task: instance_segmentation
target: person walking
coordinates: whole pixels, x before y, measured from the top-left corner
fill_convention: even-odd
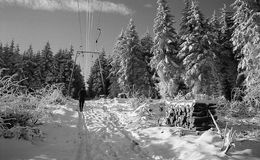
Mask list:
[[[83,108],[86,96],[87,96],[87,93],[85,87],[83,87],[79,92],[78,94],[79,98],[79,106],[80,112],[83,112]]]

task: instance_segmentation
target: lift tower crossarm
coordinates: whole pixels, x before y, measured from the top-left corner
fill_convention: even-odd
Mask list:
[[[100,52],[88,51],[77,51],[78,54],[82,53],[85,54],[83,53],[96,54],[100,54]]]

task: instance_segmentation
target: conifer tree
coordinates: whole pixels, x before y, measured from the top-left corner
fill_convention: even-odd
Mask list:
[[[153,55],[151,52],[151,50],[153,46],[153,39],[148,30],[147,31],[143,37],[142,37],[140,41],[141,45],[144,58],[144,60],[145,60],[147,64],[149,64]]]
[[[124,34],[123,29],[117,39],[113,52],[113,56],[111,58],[110,63],[111,69],[110,67],[110,72],[109,76],[110,82],[109,93],[111,97],[117,97],[120,92],[121,94],[122,90],[120,88],[118,81],[119,77],[120,61],[120,55],[123,54],[123,46]]]
[[[248,20],[244,23],[244,27],[240,34],[244,36],[247,40],[247,41],[241,50],[243,57],[239,64],[239,68],[244,71],[243,72],[246,78],[245,79],[246,93],[245,100],[252,103],[250,104],[254,106],[259,108],[260,102],[260,55],[259,57],[260,49],[260,24],[259,20],[260,18],[260,14],[259,12],[257,13],[253,13]]]
[[[179,35],[181,36],[189,33],[189,27],[191,27],[187,25],[188,23],[188,18],[190,15],[190,11],[189,13],[191,6],[191,2],[193,1],[189,0],[184,0],[185,7],[184,8],[182,11],[182,16],[181,20],[180,27]]]
[[[217,16],[215,10],[214,10],[213,14],[210,20],[209,21],[209,27],[210,33],[213,37],[216,42],[219,40],[220,32],[220,24]]]
[[[237,71],[238,61],[237,61],[235,52],[233,50],[233,46],[231,41],[233,30],[233,22],[232,18],[233,12],[227,10],[226,5],[224,5],[224,7],[220,10],[220,14],[219,23],[220,24],[219,29],[220,32],[219,35],[218,43],[221,44],[218,52],[215,53],[217,53],[218,65],[218,69],[220,85],[220,89],[222,94],[227,100],[231,100],[232,98],[233,91],[236,86]]]
[[[190,16],[188,18],[189,33],[184,35],[182,39],[186,39],[181,45],[181,49],[178,55],[182,60],[183,58],[183,63],[185,67],[185,81],[188,85],[188,86],[192,88],[192,92],[195,94],[200,94],[202,93],[210,95],[212,94],[212,84],[215,80],[216,74],[216,69],[214,65],[214,59],[215,57],[214,48],[212,49],[211,47],[214,42],[214,38],[209,34],[209,29],[207,24],[200,10],[197,2],[192,2],[191,8],[189,12]]]
[[[212,66],[214,69],[214,77],[212,77],[210,89],[211,89],[211,93],[215,96],[219,96],[222,94],[220,90],[221,90],[221,84],[220,79],[222,78],[220,75],[219,68],[220,66],[218,65],[222,62],[219,58],[219,54],[221,51],[221,46],[219,42],[220,34],[220,24],[217,16],[215,10],[210,20],[208,20],[208,24],[205,26],[209,29],[208,30],[206,33],[209,40],[209,47],[212,52],[216,55],[213,59]]]
[[[25,51],[22,56],[22,71],[21,76],[24,80],[20,83],[28,88],[33,89],[33,86],[31,84],[36,81],[36,76],[35,78],[34,72],[37,66],[38,65],[34,62],[34,58],[33,49],[31,45],[30,45],[28,49],[28,50]]]
[[[244,0],[236,0],[231,6],[233,7],[234,11],[234,13],[232,19],[234,21],[233,28],[234,29],[233,31],[231,40],[233,45],[233,50],[236,54],[236,57],[238,61],[238,67],[237,69],[238,73],[236,83],[236,87],[243,91],[245,90],[245,86],[244,81],[246,77],[243,68],[240,67],[239,64],[243,58],[244,55],[243,54],[241,51],[242,47],[245,45],[246,41],[245,37],[241,35],[245,21],[250,18],[251,12],[250,14],[251,11],[249,7],[249,4]],[[239,99],[237,100],[242,100],[242,98],[244,95],[243,93],[242,95],[238,95]]]
[[[55,77],[54,69],[55,65],[54,67],[54,61],[53,52],[51,51],[50,44],[51,43],[47,42],[44,48],[41,53],[41,69],[42,79],[43,77],[42,82],[42,84],[47,84],[51,83],[55,80],[54,75]]]
[[[238,68],[241,74],[245,77],[244,84],[246,88],[246,94],[245,98],[252,106],[259,105],[260,100],[259,93],[260,86],[259,81],[260,76],[259,64],[260,60],[259,56],[260,46],[260,29],[259,31],[260,24],[259,22],[260,16],[259,12],[256,12],[256,8],[250,8],[247,2],[241,0],[237,0],[232,4],[235,10],[235,13],[233,17],[235,24],[234,23],[235,30],[233,34],[232,39],[235,51],[239,52],[240,58]]]
[[[72,54],[73,50],[72,52],[67,50],[67,49],[64,50],[60,49],[57,54],[54,55],[54,59],[55,69],[55,76],[56,80],[54,81],[57,83],[63,83],[67,84],[69,83],[69,79],[72,71],[73,65]]]
[[[232,37],[233,47],[234,45],[234,50],[238,52],[238,58],[241,58],[243,55],[240,54],[240,50],[244,45],[246,42],[246,38],[245,40],[243,36],[240,36],[241,31],[243,28],[244,27],[243,24],[246,20],[248,20],[251,14],[251,11],[249,7],[248,3],[243,0],[236,0],[232,5],[232,6],[235,11],[232,18],[234,22],[234,26],[233,24],[234,29]]]
[[[37,51],[35,56],[33,56],[33,61],[36,65],[35,69],[34,70],[34,81],[30,83],[33,89],[39,89],[43,87],[44,87],[44,82],[45,84],[44,77],[42,71],[42,64],[41,66],[42,62],[41,64],[42,60],[41,53],[40,51]]]
[[[145,60],[147,70],[149,74],[148,77],[149,75],[149,97],[156,98],[154,97],[158,97],[158,93],[159,94],[156,88],[156,82],[153,77],[154,73],[155,75],[155,70],[151,68],[150,64],[151,58],[152,60],[153,55],[151,51],[151,50],[153,46],[153,39],[149,32],[149,30],[147,30],[147,31],[143,37],[142,37],[140,41],[142,50],[143,58],[144,62]]]
[[[143,59],[142,51],[141,49],[139,37],[136,31],[136,28],[132,19],[130,19],[130,21],[125,32],[124,36],[123,47],[123,51],[121,55],[120,56],[120,64],[121,68],[119,71],[119,81],[120,87],[124,92],[129,94],[130,96],[134,94],[134,93],[138,93],[141,95],[148,96],[149,92],[149,78],[148,76],[149,74],[147,70],[145,61]]]
[[[150,63],[152,69],[155,69],[159,77],[159,82],[158,87],[160,91],[161,96],[166,97],[173,97],[177,93],[178,87],[178,82],[180,78],[180,74],[179,61],[177,55],[179,49],[178,42],[178,37],[174,28],[173,25],[175,22],[172,15],[170,14],[170,10],[166,1],[167,0],[158,0],[157,3],[158,4],[157,13],[156,17],[154,21],[154,32],[155,36],[154,41],[154,45],[152,49],[153,56]]]
[[[1,58],[0,58],[2,62],[2,66],[0,67],[7,69],[2,73],[5,75],[16,75],[15,77],[18,81],[20,78],[19,73],[20,69],[21,59],[21,55],[18,53],[20,52],[19,45],[14,46],[16,45],[15,44],[14,40],[12,40],[10,46],[8,43],[3,47],[2,48]]]

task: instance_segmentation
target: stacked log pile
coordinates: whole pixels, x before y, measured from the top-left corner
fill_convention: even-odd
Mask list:
[[[192,100],[188,100],[190,101],[174,101],[170,102],[166,105],[167,107],[166,123],[170,126],[174,126],[187,128],[191,130],[202,131],[210,129],[214,124],[209,112],[210,111],[214,117],[215,121],[217,119],[216,112],[216,103],[212,101]]]

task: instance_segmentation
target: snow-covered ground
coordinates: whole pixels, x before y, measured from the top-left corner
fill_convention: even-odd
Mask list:
[[[198,136],[193,132],[179,128],[169,127],[146,126],[132,107],[126,100],[119,99],[117,100],[109,100],[87,101],[83,113],[77,112],[77,101],[70,102],[65,105],[53,106],[52,114],[52,118],[49,119],[40,127],[44,134],[44,140],[35,139],[33,143],[24,140],[10,139],[0,139],[0,159],[3,160],[104,160],[141,160],[145,159],[164,160],[224,160],[228,159],[239,160],[260,160],[260,144],[259,139],[243,139],[236,142],[236,147],[230,150],[229,155],[224,154],[219,150],[222,146],[222,141],[216,133],[212,131],[207,131]],[[185,133],[182,137],[180,133]]]

